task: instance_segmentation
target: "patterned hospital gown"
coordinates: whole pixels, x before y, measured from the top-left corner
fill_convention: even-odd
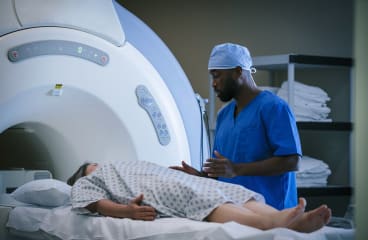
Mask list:
[[[232,203],[241,205],[252,198],[258,201],[264,202],[263,196],[238,185],[226,183],[207,178],[199,177],[187,174],[180,171],[160,166],[153,163],[141,161],[120,161],[118,162],[109,162],[99,166],[93,173],[78,180],[72,188],[72,201],[73,209],[81,209],[92,203],[102,199],[109,199],[117,203],[127,204],[133,199],[142,193],[144,194],[143,205],[148,205],[155,208],[159,216],[182,217],[197,220],[204,220],[215,208],[224,203]]]

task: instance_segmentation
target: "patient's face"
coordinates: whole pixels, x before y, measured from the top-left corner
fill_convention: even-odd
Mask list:
[[[94,171],[95,171],[98,166],[98,164],[94,163],[93,164],[89,164],[86,169],[85,171],[85,175],[88,175]]]

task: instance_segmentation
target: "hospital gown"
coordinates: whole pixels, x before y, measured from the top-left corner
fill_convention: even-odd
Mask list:
[[[218,206],[225,203],[232,203],[241,205],[253,198],[255,200],[264,202],[263,196],[238,185],[226,183],[206,178],[199,177],[187,174],[180,171],[160,166],[153,163],[141,161],[120,161],[118,162],[109,162],[99,166],[94,172],[89,175],[78,180],[72,188],[72,201],[73,209],[82,209],[92,203],[102,199],[109,199],[115,202],[126,204],[139,195],[144,193],[143,205],[149,205],[156,209],[158,216],[183,217],[195,220],[203,220]]]

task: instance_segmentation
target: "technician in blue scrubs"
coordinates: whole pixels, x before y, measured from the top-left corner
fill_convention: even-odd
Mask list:
[[[259,89],[252,78],[252,60],[249,52],[246,47],[230,43],[225,43],[214,47],[209,58],[208,69],[212,79],[212,86],[219,99],[224,102],[230,102],[218,112],[216,127],[213,157],[204,162],[203,170],[206,176],[216,178],[221,181],[243,185],[248,188],[263,195],[267,203],[279,210],[297,205],[297,192],[295,174],[298,168],[298,162],[302,153],[300,141],[295,119],[287,103],[273,93]],[[183,161],[183,166],[175,168],[194,174],[199,174]]]

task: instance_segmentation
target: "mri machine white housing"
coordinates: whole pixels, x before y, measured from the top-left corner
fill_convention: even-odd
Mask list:
[[[140,20],[116,3],[109,0],[76,1],[72,0],[1,0],[0,10],[0,133],[14,126],[26,129],[26,134],[31,134],[45,145],[49,159],[48,167],[56,178],[64,180],[84,161],[100,162],[106,160],[131,159],[152,161],[164,166],[177,165],[184,159],[198,169],[201,159],[208,157],[208,140],[202,124],[201,110],[189,82],[179,64],[164,43]]]

